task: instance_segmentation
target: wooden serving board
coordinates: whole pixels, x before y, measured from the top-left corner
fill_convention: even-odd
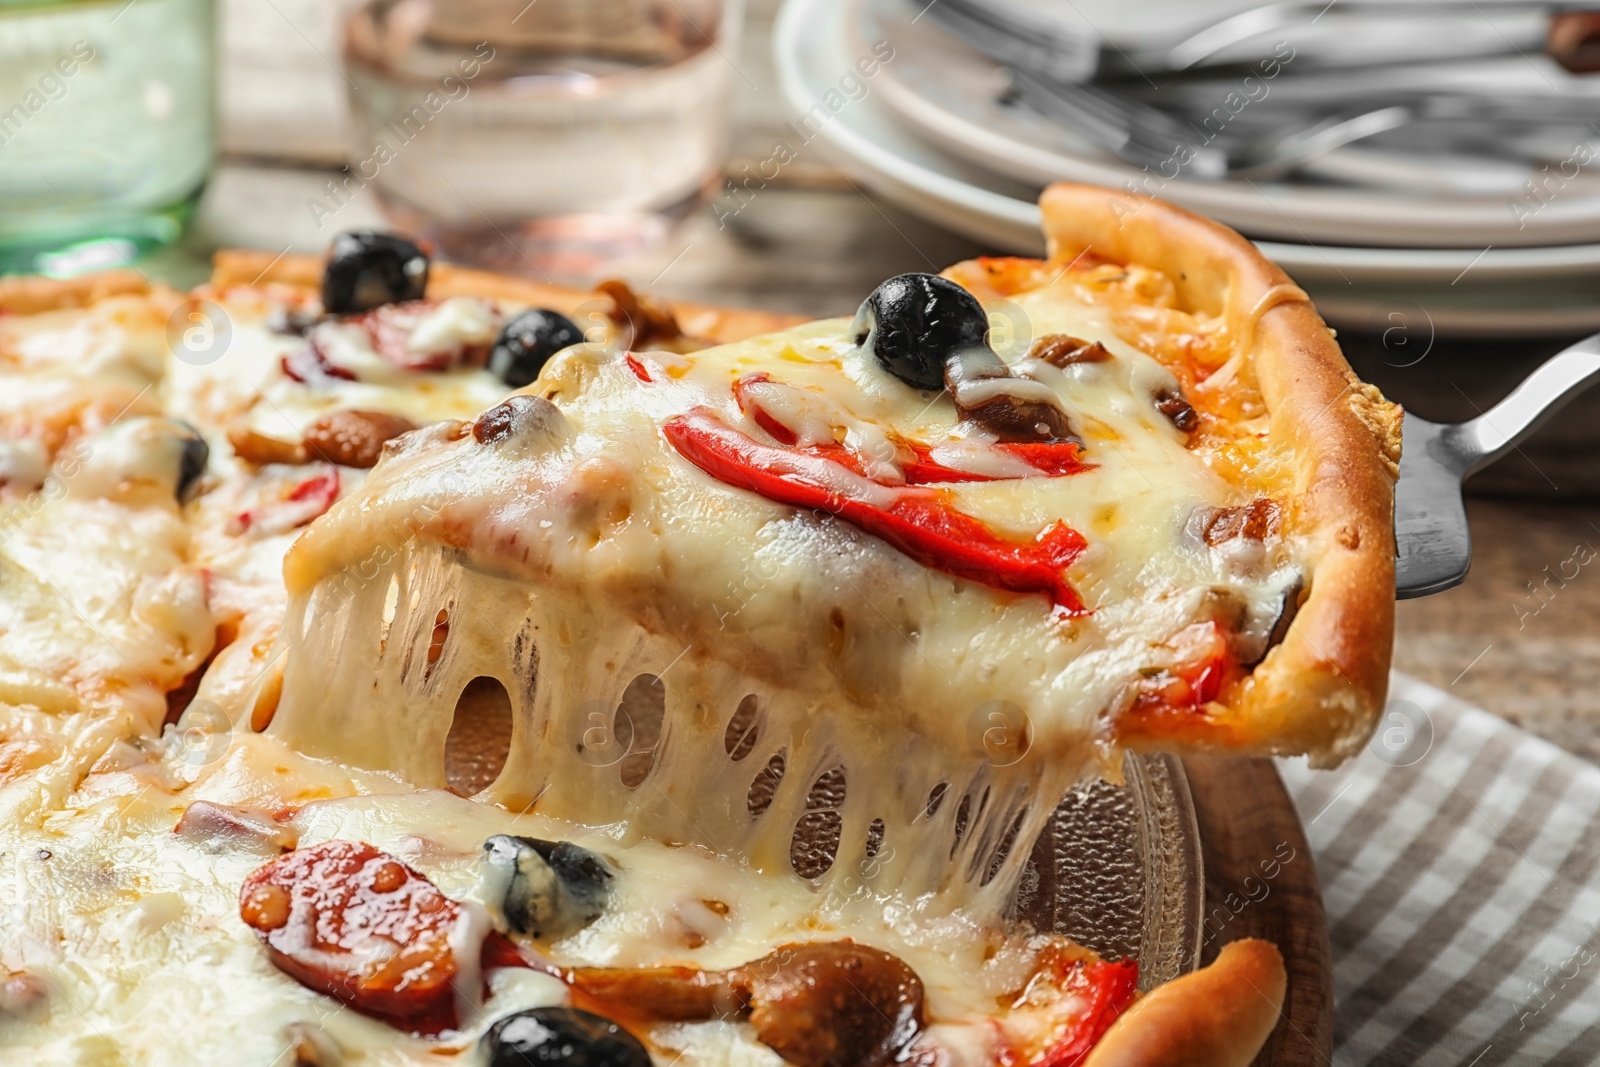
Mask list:
[[[1221,757],[1191,757],[1184,760],[1199,829],[1205,868],[1205,945],[1201,961],[1211,963],[1224,943],[1248,936],[1276,943],[1284,957],[1289,978],[1282,1019],[1255,1062],[1256,1067],[1324,1067],[1331,1062],[1333,1002],[1330,949],[1319,881],[1299,818],[1283,783],[1271,761]]]

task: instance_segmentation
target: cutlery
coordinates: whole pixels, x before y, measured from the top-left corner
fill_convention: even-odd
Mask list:
[[[1545,52],[1573,73],[1600,71],[1600,15],[1593,0],[1529,3],[1524,0],[1342,0],[1328,24],[1316,26],[1335,5],[1322,0],[1268,4],[1233,15],[1170,44],[1124,50],[1104,39],[1092,26],[1043,17],[1023,7],[994,0],[937,0],[926,6],[917,0],[920,12],[996,60],[1050,80],[1085,83],[1097,77],[1150,79],[1246,65],[1271,56],[1251,56],[1239,46],[1276,30],[1314,30],[1316,48],[1295,57],[1300,66],[1349,69]],[[1406,20],[1432,19],[1436,29],[1426,41],[1397,33]]]
[[[1266,179],[1284,175],[1340,147],[1408,124],[1414,118],[1412,109],[1403,103],[1358,108],[1304,125],[1298,119],[1283,127],[1256,131],[1247,136],[1206,134],[1198,127],[1154,106],[1093,85],[1041,80],[1019,68],[1012,70],[1012,84],[1021,100],[1034,110],[1077,133],[1090,143],[1134,164],[1174,178],[1180,172],[1187,177],[1214,182],[1229,177]]]
[[[1320,120],[1334,110],[1375,110],[1384,106],[1404,105],[1412,109],[1415,122],[1517,129],[1533,124],[1567,128],[1569,145],[1573,135],[1595,137],[1600,131],[1589,125],[1600,113],[1600,95],[1507,91],[1500,85],[1428,87],[1421,79],[1391,80],[1386,85],[1366,76],[1358,87],[1352,88],[1349,79],[1314,73],[1293,79],[1283,79],[1234,114],[1223,111],[1230,129],[1286,128],[1296,122],[1308,123]],[[1101,87],[1127,98],[1133,98],[1172,115],[1198,120],[1210,117],[1230,92],[1238,92],[1237,81],[1210,78],[1152,90],[1129,83]]]
[[[1536,369],[1502,401],[1470,421],[1451,424],[1434,423],[1406,413],[1403,423],[1403,450],[1395,496],[1396,594],[1398,600],[1424,596],[1454,587],[1465,579],[1470,564],[1471,540],[1462,497],[1462,480],[1509,452],[1573,398],[1600,379],[1600,333],[1569,346]]]
[[[1210,79],[1170,86],[1165,91],[1091,84],[1084,80],[1086,64],[1099,64],[1062,25],[1000,6],[975,6],[971,0],[937,0],[922,10],[968,44],[1008,66],[1013,98],[1106,152],[1164,175],[1212,182],[1232,178],[1267,180],[1282,177],[1355,142],[1424,122],[1455,139],[1469,138],[1489,150],[1475,153],[1487,159],[1528,160],[1517,134],[1562,119],[1586,134],[1597,101],[1547,94],[1423,90],[1403,79],[1388,89],[1362,86],[1352,99],[1346,86],[1326,87],[1313,100],[1280,91],[1251,99],[1249,107],[1220,111],[1216,101],[1237,97],[1237,84]],[[1289,3],[1246,13],[1286,18],[1299,7]],[[1401,10],[1415,7],[1415,0],[1393,0]],[[1286,79],[1274,88],[1284,90],[1295,79]]]
[[[1066,83],[1086,82],[1094,77],[1101,63],[1101,38],[1086,25],[1082,27],[1035,15],[1027,9],[959,0],[935,0],[922,11],[955,36],[999,62],[1014,68],[1028,71],[1039,77]]]
[[[1595,48],[1600,32],[1591,0],[1575,3],[1528,3],[1515,0],[1467,0],[1463,3],[1433,0],[1344,0],[1337,10],[1344,19],[1359,18],[1366,23],[1351,30],[1340,55],[1366,54],[1383,64],[1396,61],[1411,62],[1545,52],[1575,74],[1597,70]],[[1169,47],[1140,54],[1137,61],[1128,61],[1147,72],[1178,73],[1216,62],[1219,56],[1236,46],[1273,31],[1312,26],[1335,5],[1324,0],[1292,1],[1255,7],[1225,19]],[[1482,25],[1478,44],[1434,54],[1417,48],[1426,42],[1408,42],[1409,54],[1395,55],[1383,45],[1392,44],[1393,19],[1438,19],[1442,16],[1470,16]],[[1522,25],[1509,28],[1497,27],[1487,19],[1490,14],[1525,16]],[[1335,61],[1339,67],[1366,66],[1368,62]]]

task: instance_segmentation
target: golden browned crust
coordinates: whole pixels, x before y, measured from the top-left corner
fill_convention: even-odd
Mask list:
[[[1248,939],[1228,943],[1210,966],[1162,985],[1140,999],[1108,1030],[1085,1061],[1084,1067],[1248,1067],[1280,1020],[1287,975],[1278,949],[1267,941]]]
[[[87,307],[111,296],[149,294],[153,285],[134,270],[112,270],[69,279],[22,276],[0,278],[0,313],[23,314]],[[602,313],[613,305],[612,298],[596,291],[561,286],[440,263],[431,268],[429,295],[438,298],[469,294],[532,304],[576,314],[590,305]],[[319,256],[281,255],[255,250],[225,250],[215,253],[209,288],[216,293],[233,287],[278,285],[313,290],[320,288],[323,265]],[[805,321],[803,316],[749,309],[730,309],[683,301],[667,301],[685,335],[721,344],[792,326]]]
[[[431,267],[428,290],[429,297],[478,296],[536,305],[576,316],[588,310],[603,315],[615,305],[611,297],[600,292],[471,269],[438,262]],[[320,287],[323,268],[322,258],[304,255],[283,255],[251,250],[223,250],[214,255],[211,287],[218,291],[232,287],[277,284],[314,290]],[[726,343],[800,324],[805,317],[756,310],[718,308],[691,302],[669,301],[668,305],[685,335],[715,343]]]
[[[1174,281],[1182,309],[1223,319],[1232,342],[1245,348],[1269,412],[1271,442],[1293,465],[1289,529],[1306,547],[1310,590],[1283,641],[1229,697],[1229,707],[1215,706],[1176,736],[1159,724],[1121,739],[1135,748],[1228,750],[1257,755],[1308,754],[1314,766],[1335,765],[1358,751],[1367,739],[1385,698],[1393,638],[1394,552],[1392,513],[1400,444],[1400,410],[1353,375],[1327,327],[1306,299],[1281,300],[1293,283],[1246,239],[1232,230],[1159,200],[1090,186],[1057,184],[1040,199],[1052,261],[1067,262],[1084,251],[1111,261],[1154,267]]]
[[[211,286],[218,289],[276,283],[308,288],[320,286],[321,262],[315,257],[289,254],[279,255],[264,251],[227,249],[214,252],[212,259]]]
[[[33,276],[0,277],[0,313],[33,314],[56,310],[88,307],[101,300],[115,295],[138,295],[148,293],[152,286],[142,275],[132,270],[113,270],[67,279],[56,279]]]

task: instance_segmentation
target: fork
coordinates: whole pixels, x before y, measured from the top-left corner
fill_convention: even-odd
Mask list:
[[[952,34],[985,54],[1009,67],[1029,70],[1040,76],[1067,83],[1086,82],[1093,78],[1100,64],[1101,45],[1097,35],[1080,27],[1037,16],[1025,9],[1009,8],[960,0],[934,0],[924,11]]]
[[[1304,128],[1297,122],[1242,137],[1214,135],[1203,142],[1193,126],[1154,106],[1093,85],[1043,80],[1019,68],[1011,70],[1012,83],[1022,101],[1041,114],[1073,130],[1089,142],[1133,164],[1150,168],[1168,178],[1181,174],[1210,182],[1230,178],[1272,178],[1286,174],[1344,145],[1407,125],[1415,117],[1412,104],[1394,103],[1363,107],[1330,116]]]
[[[1490,13],[1545,16],[1511,37],[1502,30],[1488,47],[1446,57],[1430,56],[1426,59],[1463,59],[1515,53],[1523,55],[1544,51],[1573,73],[1593,72],[1594,59],[1589,53],[1593,27],[1586,17],[1594,12],[1594,0],[1548,0],[1541,2],[1518,0],[1345,0],[1340,13],[1360,15],[1375,21],[1380,30],[1384,19],[1469,15],[1486,20]],[[1136,61],[1146,69],[1175,75],[1214,62],[1217,56],[1232,47],[1272,31],[1314,24],[1335,5],[1321,0],[1290,0],[1257,6],[1224,19],[1172,45],[1143,52]],[[1553,32],[1559,26],[1567,32]]]
[[[1452,424],[1434,423],[1406,413],[1403,423],[1403,450],[1395,496],[1396,594],[1398,600],[1424,596],[1454,587],[1464,581],[1470,564],[1471,541],[1462,498],[1461,481],[1516,447],[1563,406],[1600,379],[1600,333],[1569,346],[1536,369],[1499,403],[1470,421]]]
[[[1001,62],[1061,82],[1088,82],[1098,75],[1151,77],[1192,73],[1215,65],[1232,47],[1272,31],[1314,24],[1335,5],[1322,0],[1296,0],[1260,5],[1207,26],[1179,40],[1136,49],[1131,57],[1105,40],[1093,28],[1040,17],[1025,8],[989,0],[936,0],[921,10],[973,46]],[[1409,62],[1450,60],[1506,54],[1537,54],[1543,50],[1573,72],[1591,72],[1596,64],[1593,45],[1595,0],[1344,0],[1339,14],[1365,16],[1380,35],[1388,32],[1383,23],[1396,17],[1468,16],[1485,20],[1490,14],[1543,16],[1515,28],[1509,37],[1503,29],[1485,37],[1488,43],[1457,54],[1411,54]],[[1377,59],[1378,66],[1395,62],[1393,56]],[[1365,64],[1340,63],[1342,70]]]

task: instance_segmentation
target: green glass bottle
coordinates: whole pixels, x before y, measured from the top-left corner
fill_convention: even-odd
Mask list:
[[[39,273],[60,277],[131,263],[179,238],[205,183],[215,157],[215,0],[0,0],[0,273]]]

